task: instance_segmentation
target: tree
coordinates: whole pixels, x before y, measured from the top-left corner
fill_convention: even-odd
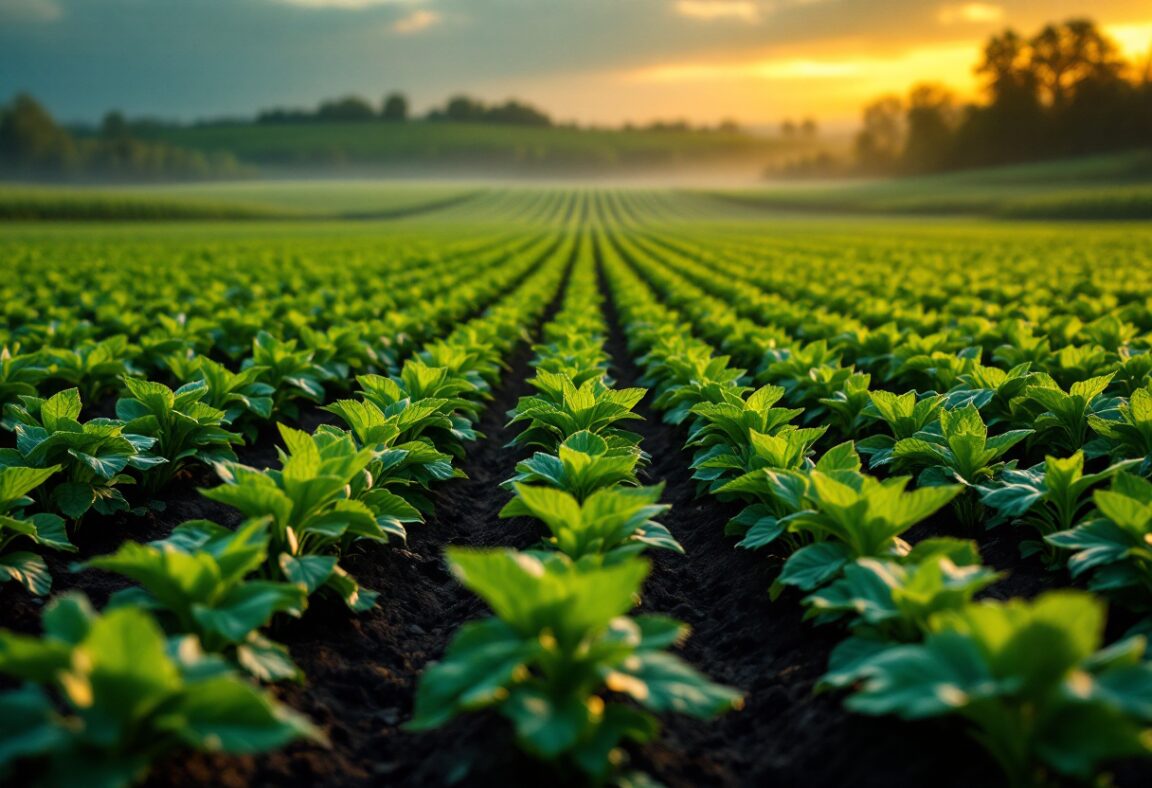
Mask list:
[[[908,172],[918,173],[935,171],[947,167],[953,160],[953,135],[959,122],[959,114],[953,93],[945,86],[928,83],[922,83],[913,87],[909,94],[906,121],[907,134],[902,159],[903,166]]]
[[[20,93],[0,114],[0,158],[7,166],[20,170],[34,172],[62,172],[74,168],[79,162],[79,153],[75,141],[66,130],[58,126],[50,114],[31,95]]]
[[[485,108],[481,102],[465,95],[458,95],[449,99],[444,111],[444,118],[453,122],[479,122],[483,120]]]
[[[905,130],[904,104],[900,96],[890,95],[879,98],[865,107],[863,115],[863,129],[856,135],[855,142],[856,159],[860,168],[867,172],[890,172],[895,168],[904,148]]]
[[[1010,29],[989,38],[974,71],[984,80],[987,102],[960,108],[946,89],[923,85],[913,90],[905,120],[907,129],[900,163],[909,172],[922,172],[957,166],[984,166],[1132,147],[1146,147],[1152,136],[1152,61],[1146,66],[1143,76],[1120,56],[1117,44],[1088,19],[1074,19],[1046,25],[1029,39]],[[890,146],[891,113],[875,103],[865,110],[865,125],[856,138],[857,158],[863,170],[884,171]]]
[[[786,139],[791,139],[795,137],[797,133],[797,127],[794,121],[790,119],[785,119],[781,124],[781,135]]]
[[[1046,152],[1045,147],[1051,136],[1048,132],[1049,123],[1040,100],[1038,80],[1032,61],[1032,50],[1027,40],[1013,30],[1009,29],[989,39],[974,72],[986,80],[986,92],[990,101],[985,107],[973,107],[958,132],[957,159],[965,165],[983,165],[1022,161],[1043,156]]]
[[[533,126],[551,126],[552,122],[550,117],[541,111],[527,104],[514,100],[508,100],[504,104],[488,108],[483,113],[483,120],[486,122],[503,124]]]
[[[1046,26],[1030,41],[1031,55],[1031,69],[1039,86],[1042,98],[1047,105],[1057,110],[1063,109],[1072,101],[1077,90],[1086,82],[1108,83],[1120,80],[1124,64],[1118,53],[1116,44],[1087,19],[1073,19],[1060,24]]]
[[[451,98],[442,110],[434,109],[427,116],[429,120],[438,121],[503,124],[547,127],[552,125],[552,119],[542,111],[528,104],[512,99],[498,105],[486,105],[481,101],[465,95],[458,95]]]
[[[818,135],[818,125],[815,119],[808,117],[801,122],[799,129],[800,136],[809,140],[815,139]]]
[[[320,104],[316,114],[317,120],[332,122],[361,122],[376,119],[376,112],[368,101],[358,96],[349,95],[341,98],[325,101]]]
[[[1007,29],[1001,34],[990,38],[982,53],[982,59],[974,71],[988,80],[987,87],[992,103],[1018,100],[1022,96],[1035,96],[1037,89],[1037,76],[1032,66],[1032,51],[1027,41],[1013,30]]]
[[[102,121],[100,129],[100,134],[101,138],[111,141],[119,141],[131,136],[128,122],[122,113],[118,111],[111,111],[106,113]]]
[[[386,97],[383,103],[381,115],[382,120],[390,122],[404,122],[408,120],[409,112],[409,103],[407,98],[403,93],[397,92],[393,92]]]

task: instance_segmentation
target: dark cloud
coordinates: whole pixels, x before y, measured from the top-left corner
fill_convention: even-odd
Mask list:
[[[41,96],[55,112],[69,118],[94,118],[113,105],[132,112],[185,118],[233,113],[279,104],[310,105],[323,96],[352,91],[375,97],[395,87],[409,91],[420,105],[440,100],[449,92],[525,82],[546,83],[549,76],[568,83],[577,75],[700,59],[717,60],[772,56],[774,51],[804,47],[824,55],[832,45],[874,51],[969,37],[975,42],[1000,24],[943,24],[939,8],[964,3],[960,0],[722,0],[755,4],[756,14],[721,14],[706,20],[679,7],[679,0],[301,0],[0,0],[0,95],[24,89]],[[1145,0],[1081,3],[1046,0],[987,1],[1004,9],[1006,21],[1027,28],[1081,10],[1117,21],[1152,16]],[[412,13],[425,13],[421,24],[410,23]],[[563,104],[538,94],[544,104]]]

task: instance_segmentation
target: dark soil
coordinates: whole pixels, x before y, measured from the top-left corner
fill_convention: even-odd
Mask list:
[[[276,633],[308,677],[303,685],[276,688],[281,699],[309,716],[326,731],[332,747],[297,744],[282,752],[259,758],[196,757],[155,771],[149,784],[190,786],[303,785],[343,786],[376,784],[443,785],[470,774],[505,772],[511,759],[517,774],[528,774],[540,767],[515,758],[503,726],[483,717],[469,718],[432,733],[408,733],[401,726],[411,718],[417,680],[427,662],[438,658],[461,623],[486,613],[483,603],[457,583],[442,562],[442,549],[449,544],[528,547],[538,536],[522,522],[497,519],[509,495],[497,485],[512,475],[516,454],[502,446],[516,433],[504,427],[507,412],[528,389],[530,349],[525,346],[516,354],[500,388],[479,425],[487,437],[476,444],[462,466],[469,478],[447,482],[432,493],[437,509],[426,525],[411,527],[406,548],[371,546],[341,562],[362,584],[381,593],[379,607],[363,616],[352,616],[337,602],[319,597],[303,620],[290,622]]]
[[[662,422],[645,400],[636,410],[646,420],[631,427],[643,436],[642,446],[653,458],[646,482],[666,481],[664,501],[673,508],[662,520],[686,549],[684,556],[659,551],[645,592],[644,611],[668,613],[690,624],[694,633],[683,648],[683,657],[712,678],[745,691],[745,708],[708,723],[684,717],[668,717],[661,740],[637,753],[633,763],[669,786],[942,786],[999,785],[995,766],[953,726],[935,723],[908,725],[889,719],[866,719],[843,712],[838,696],[813,694],[814,684],[824,671],[830,651],[843,636],[839,630],[802,621],[802,608],[793,594],[771,603],[767,593],[781,559],[735,548],[735,540],[724,535],[724,524],[740,509],[696,496],[681,431]],[[640,375],[630,358],[614,309],[609,302],[610,346],[619,387],[633,385]]]
[[[158,767],[148,783],[152,786],[312,786],[567,785],[574,777],[554,774],[517,752],[502,719],[475,715],[429,733],[408,733],[418,679],[427,662],[438,659],[461,624],[486,613],[484,604],[454,581],[441,558],[445,545],[529,547],[539,536],[532,523],[496,517],[509,495],[497,485],[511,476],[522,451],[504,447],[516,431],[505,427],[506,413],[528,389],[530,349],[522,344],[479,425],[487,437],[476,444],[462,466],[469,477],[441,485],[433,494],[437,510],[426,525],[411,527],[407,546],[369,546],[343,563],[366,586],[381,592],[380,605],[368,614],[353,617],[338,603],[319,597],[302,620],[286,622],[275,632],[308,677],[303,684],[273,688],[278,698],[309,716],[327,733],[331,747],[300,743],[269,756],[237,758],[196,755]],[[632,764],[670,786],[1001,786],[999,771],[954,721],[912,723],[848,715],[839,696],[812,692],[842,631],[803,622],[798,596],[788,594],[773,604],[766,593],[781,559],[738,549],[722,531],[734,508],[695,496],[680,429],[664,424],[645,402],[638,409],[644,449],[652,456],[645,483],[666,482],[665,501],[674,507],[663,520],[688,552],[683,556],[657,551],[641,610],[670,614],[688,623],[694,632],[681,654],[701,671],[746,693],[745,708],[710,722],[668,716],[660,740],[631,752]],[[79,537],[80,559],[112,550],[125,538],[143,541],[162,537],[185,518],[206,517],[234,525],[237,513],[198,495],[195,488],[213,483],[211,471],[201,469],[183,474],[167,493],[167,509],[142,518],[122,517],[87,525]],[[990,564],[1015,570],[993,595],[1030,595],[1060,582],[1060,576],[1016,557],[1017,540],[1003,528],[988,539]],[[82,589],[99,605],[124,582],[99,572],[68,573],[69,560],[51,560],[57,590]],[[0,626],[36,631],[41,604],[8,588]],[[613,306],[609,302],[610,348],[619,386],[634,385],[639,376],[625,346]],[[242,461],[259,466],[275,464],[272,436],[263,434],[257,448],[242,452]],[[1120,785],[1146,784],[1147,771],[1123,771]],[[312,429],[327,416],[318,411],[300,419]],[[931,522],[917,538],[947,529]]]

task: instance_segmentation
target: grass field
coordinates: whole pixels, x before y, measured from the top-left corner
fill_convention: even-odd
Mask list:
[[[207,152],[230,152],[246,163],[275,168],[362,168],[365,164],[415,170],[442,167],[456,172],[471,167],[481,172],[551,172],[558,173],[643,170],[713,165],[727,161],[751,163],[754,170],[766,166],[773,157],[807,148],[807,143],[787,143],[743,133],[684,131],[633,131],[523,127],[479,124],[414,122],[405,124],[359,123],[348,124],[232,125],[166,128],[147,131],[148,136],[184,147]]]
[[[750,188],[682,187],[684,202],[698,214],[722,216],[745,213],[747,218],[773,213],[828,213],[881,215],[976,216],[1005,219],[1052,220],[1152,220],[1152,153],[1138,153],[884,181],[837,182],[795,182]],[[403,179],[340,179],[322,178],[146,185],[101,186],[0,184],[0,220],[167,220],[399,218],[405,215],[436,210],[471,201],[489,191],[519,188],[534,192],[554,188],[545,180],[536,185],[508,181]]]
[[[1142,152],[882,181],[845,182],[828,186],[819,182],[767,185],[761,188],[713,192],[716,196],[736,204],[772,210],[839,212],[880,214],[975,215],[1027,219],[1152,219],[1152,153]]]
[[[309,181],[250,181],[139,186],[63,186],[0,184],[0,220],[213,220],[370,218],[388,219],[448,206],[478,196],[486,187],[458,183],[438,184],[423,182],[313,180]]]
[[[25,191],[30,216],[114,221],[6,221],[0,242],[0,579],[0,782],[122,785],[524,785],[721,785],[1146,786],[1152,778],[1152,553],[1152,223],[790,213],[686,190],[325,183]]]

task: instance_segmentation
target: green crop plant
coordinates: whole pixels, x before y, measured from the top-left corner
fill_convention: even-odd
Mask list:
[[[461,626],[441,661],[428,667],[422,675],[410,728],[421,731],[442,725],[457,715],[491,708],[511,723],[520,746],[533,755],[602,781],[621,769],[623,742],[650,742],[660,730],[656,714],[674,712],[707,719],[739,706],[742,698],[736,690],[713,683],[667,649],[687,636],[687,627],[671,618],[653,615],[629,617],[637,590],[650,569],[645,561],[634,559],[603,567],[574,562],[561,555],[538,557],[507,550],[484,551],[449,549],[447,558],[458,579],[491,607],[494,616]]]

